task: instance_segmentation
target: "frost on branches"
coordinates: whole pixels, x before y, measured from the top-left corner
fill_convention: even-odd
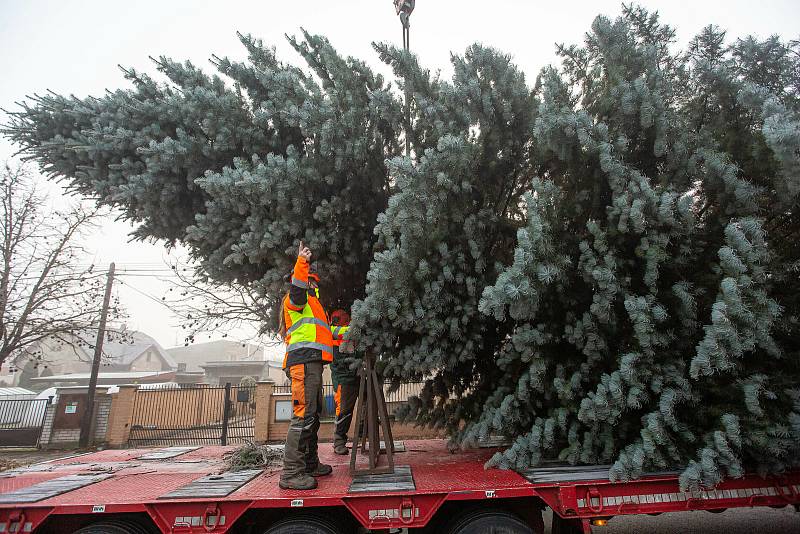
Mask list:
[[[384,160],[400,153],[397,131],[402,120],[402,107],[382,78],[357,59],[340,57],[325,38],[304,33],[302,39],[288,39],[311,69],[307,72],[278,60],[274,51],[250,36],[239,35],[248,55],[245,63],[216,57],[211,60],[219,75],[209,75],[190,63],[180,63],[164,57],[153,59],[160,74],[169,81],[162,84],[143,73],[123,70],[133,89],[120,89],[99,98],[79,98],[50,94],[35,97],[12,115],[3,132],[21,145],[49,176],[64,178],[75,191],[121,209],[124,217],[138,224],[134,238],[184,242],[204,274],[219,282],[246,285],[249,292],[262,294],[267,307],[273,307],[287,291],[285,277],[293,265],[292,251],[302,239],[314,250],[322,275],[329,283],[324,294],[328,307],[346,307],[361,295],[375,240],[373,229],[377,215],[385,209],[391,186]]]
[[[559,47],[563,67],[543,69],[529,95],[515,69],[500,54],[474,47],[455,61],[453,82],[439,81],[398,53],[380,49],[402,79],[410,80],[415,115],[417,160],[394,159],[388,164],[400,187],[376,226],[379,239],[365,299],[357,304],[355,318],[362,338],[388,355],[384,372],[395,379],[426,379],[426,388],[404,414],[411,420],[447,428],[454,442],[466,447],[495,434],[510,437],[513,444],[490,459],[489,466],[522,469],[555,458],[573,463],[612,463],[611,477],[626,481],[652,469],[683,468],[682,485],[689,489],[741,474],[745,468],[778,471],[800,463],[800,369],[798,365],[798,214],[798,89],[797,44],[744,39],[725,46],[724,32],[709,26],[683,51],[674,50],[674,31],[640,8],[630,7],[616,20],[597,17],[583,46]]]
[[[168,84],[128,70],[133,87],[98,98],[39,96],[12,115],[4,130],[50,173],[140,223],[136,236],[186,242],[209,276],[224,283],[248,284],[274,303],[282,296],[293,250],[301,238],[320,254],[327,306],[354,306],[352,334],[363,347],[378,352],[383,373],[391,381],[425,380],[425,388],[401,416],[417,423],[445,428],[455,445],[469,446],[488,436],[507,436],[512,444],[489,460],[489,466],[522,469],[552,458],[574,463],[612,463],[611,477],[625,481],[652,469],[681,468],[683,488],[709,486],[750,469],[775,472],[800,465],[800,46],[776,38],[731,40],[718,28],[709,26],[683,50],[676,49],[674,30],[640,7],[626,6],[618,20],[598,16],[582,45],[559,46],[562,65],[542,69],[532,86],[505,54],[478,44],[453,57],[450,80],[423,68],[415,57],[385,44],[374,48],[397,78],[394,88],[359,60],[339,56],[324,38],[305,34],[303,40],[289,39],[310,68],[305,70],[277,61],[274,52],[250,37],[241,37],[250,55],[245,63],[214,58],[220,77],[162,58],[156,61]],[[411,132],[403,132],[406,94],[411,112]],[[413,156],[401,156],[408,142]]]

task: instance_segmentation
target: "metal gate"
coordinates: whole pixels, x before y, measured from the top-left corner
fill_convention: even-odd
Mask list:
[[[229,383],[222,387],[199,386],[165,389],[139,389],[135,394],[130,436],[128,442],[129,446],[147,446],[177,444],[222,444],[237,443],[254,439],[255,401],[255,387],[233,386]]]
[[[49,404],[49,399],[0,399],[0,447],[34,447],[38,446],[43,427],[46,411]]]

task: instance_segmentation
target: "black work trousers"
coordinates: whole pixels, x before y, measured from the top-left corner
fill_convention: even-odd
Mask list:
[[[348,438],[347,434],[351,425],[355,405],[358,398],[359,384],[338,384],[335,394],[336,411],[336,415],[334,437],[334,447],[341,445],[346,446]]]
[[[318,433],[322,408],[322,377],[323,363],[320,361],[290,366],[289,373],[291,380],[291,387],[293,414],[289,427],[286,440],[284,454],[284,466],[282,478],[289,478],[307,472],[315,471],[319,463],[318,450]]]

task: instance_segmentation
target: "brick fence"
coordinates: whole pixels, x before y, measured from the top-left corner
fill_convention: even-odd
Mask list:
[[[39,444],[42,448],[59,449],[77,448],[80,435],[80,424],[87,397],[87,387],[59,387],[45,411],[41,434],[39,440]],[[95,444],[105,443],[109,427],[109,416],[113,402],[113,396],[108,394],[106,386],[99,386],[96,391],[93,423],[91,433],[92,439]]]
[[[291,393],[275,393],[275,387],[272,382],[266,381],[257,383],[256,393],[255,441],[260,442],[281,442],[285,440],[288,429],[291,410]],[[407,439],[419,439],[443,437],[443,431],[394,422],[392,426],[393,438],[398,440]],[[320,441],[332,441],[334,425],[332,420],[322,420],[318,434]],[[387,402],[387,411],[391,414],[402,402]],[[349,435],[352,439],[353,425],[351,425],[351,431]]]

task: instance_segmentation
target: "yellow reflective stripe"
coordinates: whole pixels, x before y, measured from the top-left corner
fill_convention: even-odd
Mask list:
[[[321,343],[317,342],[301,341],[303,342],[290,343],[287,348],[287,352],[292,352],[301,349],[307,348],[311,348],[321,350],[325,352],[332,352],[334,347]]]
[[[288,329],[287,333],[291,334],[295,330],[302,326],[311,324],[324,327],[329,329],[329,325],[325,321],[318,319],[314,317],[304,317],[293,323],[291,327]]]
[[[334,339],[339,340],[337,339],[342,339],[349,329],[349,326],[345,325],[341,326],[336,326],[332,327],[332,333],[334,337]]]

